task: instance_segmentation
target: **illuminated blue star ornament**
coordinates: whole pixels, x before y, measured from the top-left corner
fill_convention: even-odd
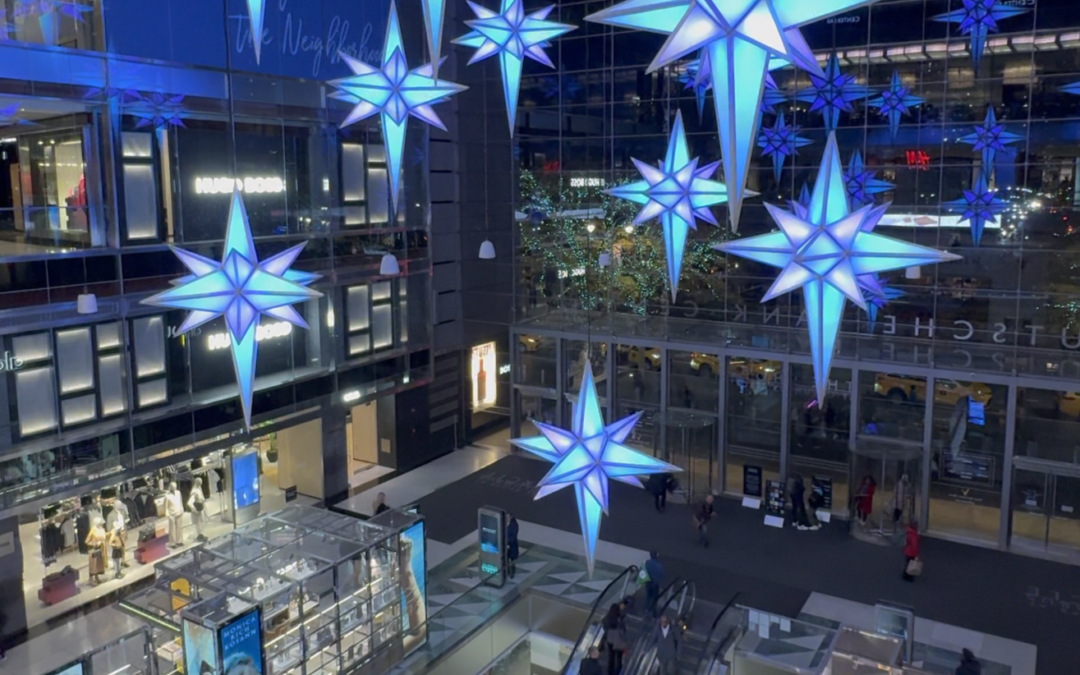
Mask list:
[[[453,42],[478,49],[470,60],[469,65],[498,54],[500,60],[503,86],[511,137],[514,133],[523,64],[526,57],[553,68],[553,64],[543,49],[551,40],[575,29],[575,26],[545,20],[556,5],[550,6],[526,15],[523,6],[525,0],[502,0],[501,12],[495,12],[470,1],[469,5],[478,18],[465,23],[474,30]]]
[[[393,208],[396,213],[398,207],[401,166],[409,115],[445,131],[443,123],[431,106],[467,89],[465,86],[437,79],[434,75],[434,64],[430,63],[409,71],[402,39],[396,5],[392,0],[390,10],[381,68],[374,68],[339,50],[339,55],[352,71],[354,75],[332,81],[331,85],[339,89],[330,96],[356,105],[341,124],[342,128],[375,115],[380,115],[386,152]]]
[[[708,57],[726,183],[730,191],[730,209],[732,228],[737,231],[752,153],[757,139],[765,79],[769,70],[792,64],[820,76],[824,75],[798,27],[872,3],[877,0],[627,0],[589,16],[585,20],[614,26],[666,34],[668,38],[648,69],[653,72],[696,51]]]
[[[837,55],[833,53],[829,58],[823,75],[810,74],[811,86],[797,92],[796,99],[810,104],[810,112],[820,111],[824,119],[826,131],[833,131],[838,127],[840,112],[854,113],[853,102],[871,95],[871,88],[857,84],[854,76],[841,71]]]
[[[719,225],[708,207],[726,202],[728,197],[726,185],[710,179],[719,167],[718,161],[699,168],[697,158],[690,159],[681,113],[676,115],[665,158],[656,168],[633,157],[634,163],[645,180],[630,183],[605,191],[608,194],[644,205],[633,222],[636,226],[656,217],[660,218],[665,243],[669,281],[672,299],[676,298],[687,236],[690,228],[696,229],[696,216],[714,225]]]
[[[902,117],[911,115],[911,109],[926,102],[921,98],[912,94],[910,88],[903,85],[899,74],[894,69],[889,88],[876,97],[866,102],[868,106],[875,109],[888,119],[891,136],[894,140],[898,134],[899,126]]]
[[[758,140],[758,144],[762,151],[763,156],[771,156],[774,170],[775,179],[778,184],[781,178],[783,165],[788,157],[798,155],[797,149],[811,143],[810,139],[799,136],[800,127],[796,125],[787,126],[783,115],[779,115],[772,128],[763,128]]]
[[[873,195],[888,191],[895,188],[894,184],[876,178],[876,171],[866,170],[860,150],[856,150],[852,156],[844,176],[852,208],[857,208],[867,204],[873,203],[874,199]]]
[[[224,317],[231,343],[234,367],[240,390],[245,422],[250,430],[252,401],[258,346],[256,334],[262,316],[285,321],[305,329],[309,326],[292,305],[322,296],[308,287],[319,275],[289,269],[307,243],[299,244],[260,262],[257,256],[244,203],[239,191],[234,191],[230,208],[223,256],[220,262],[177,248],[171,248],[191,274],[176,280],[172,288],[144,300],[142,304],[191,311],[177,332],[184,333],[219,317]]]
[[[608,513],[609,499],[609,480],[615,480],[642,488],[638,475],[680,472],[679,468],[630,448],[624,443],[641,416],[639,412],[609,425],[605,425],[593,378],[591,366],[586,362],[579,396],[573,407],[571,428],[566,430],[533,420],[541,435],[510,440],[513,445],[555,464],[541,481],[535,499],[540,499],[568,486],[573,486],[576,497],[590,576],[593,570],[596,546],[602,515]]]
[[[266,0],[246,0],[250,24],[251,38],[257,65],[261,59],[262,36],[264,31],[265,9]]]
[[[824,401],[829,373],[846,301],[850,300],[865,311],[866,302],[857,277],[898,269],[955,260],[958,256],[884,236],[871,231],[886,207],[869,205],[854,211],[850,209],[835,133],[830,134],[809,205],[804,212],[794,213],[769,204],[765,206],[781,231],[717,245],[719,250],[782,269],[762,303],[796,289],[802,288],[809,330],[818,401]]]
[[[986,116],[982,125],[974,127],[973,132],[960,138],[959,141],[973,146],[973,150],[981,153],[984,172],[992,172],[997,150],[1005,151],[1007,145],[1023,140],[1022,136],[1006,131],[1004,125],[997,121],[993,108],[989,106]]]
[[[970,49],[973,63],[977,69],[984,50],[986,39],[989,33],[998,33],[998,21],[1028,12],[1027,8],[1010,6],[999,0],[961,0],[962,8],[932,17],[936,21],[958,24],[961,35],[970,35]]]
[[[985,173],[981,172],[971,190],[964,189],[964,197],[942,203],[942,207],[949,211],[963,214],[959,222],[969,222],[973,239],[976,246],[980,244],[986,223],[995,221],[999,215],[1008,209],[1008,204],[996,196],[997,190],[990,190]]]

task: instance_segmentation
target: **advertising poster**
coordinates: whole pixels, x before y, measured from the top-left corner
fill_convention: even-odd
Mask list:
[[[232,460],[233,476],[233,488],[234,506],[236,510],[258,503],[260,498],[260,491],[258,471],[258,459],[256,453],[251,452],[240,456],[234,456]]]
[[[472,348],[471,365],[473,400],[473,410],[482,410],[490,407],[496,403],[497,395],[496,377],[497,373],[496,356],[496,342],[489,342]]]
[[[185,667],[184,674],[201,675],[216,675],[220,672],[218,666],[215,636],[213,631],[198,623],[185,619],[183,623],[183,654]]]
[[[80,661],[79,663],[75,663],[50,674],[52,675],[84,675],[84,665]]]
[[[424,522],[420,521],[401,533],[401,572],[403,649],[405,656],[423,645],[427,639],[426,584],[426,554],[424,530]]]
[[[219,633],[223,666],[223,675],[263,675],[263,662],[261,619],[261,609],[256,608],[242,615],[220,628]]]
[[[478,510],[478,529],[480,544],[480,570],[484,578],[484,584],[500,587],[505,583],[505,568],[504,561],[505,541],[504,537],[505,529],[505,513],[501,510],[485,507]]]
[[[784,513],[784,506],[785,502],[784,491],[784,484],[779,481],[768,480],[766,483],[766,510],[768,514],[782,517]]]
[[[812,490],[821,497],[821,504],[819,508],[828,511],[832,509],[833,499],[833,488],[831,478],[824,476],[816,475],[812,477]]]
[[[743,467],[743,495],[759,498],[762,497],[762,467],[744,464]]]

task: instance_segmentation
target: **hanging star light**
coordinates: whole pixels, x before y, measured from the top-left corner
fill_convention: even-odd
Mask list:
[[[1063,92],[1075,95],[1080,95],[1080,81],[1071,83],[1060,88]]]
[[[964,197],[942,203],[942,207],[949,211],[962,214],[960,222],[969,222],[973,239],[976,246],[980,244],[986,223],[996,221],[997,217],[1008,209],[1007,203],[996,197],[997,191],[989,189],[987,178],[984,173],[980,173],[972,189],[964,189]]]
[[[465,22],[473,31],[452,42],[478,49],[470,60],[469,65],[498,54],[500,60],[503,86],[511,137],[514,135],[516,114],[524,59],[529,58],[554,69],[553,64],[543,49],[554,39],[577,28],[571,25],[545,20],[556,5],[550,6],[530,14],[525,13],[522,0],[502,0],[501,10],[497,13],[472,2],[468,3],[478,18]]]
[[[765,86],[763,94],[761,109],[762,113],[773,114],[777,114],[776,106],[784,102],[786,98],[784,94],[779,88],[771,74],[767,74],[765,80]]]
[[[888,191],[895,188],[894,184],[878,179],[875,171],[866,170],[860,151],[856,150],[852,156],[844,176],[846,186],[853,209],[874,202],[873,195]]]
[[[985,43],[988,33],[998,33],[998,21],[1025,13],[1030,10],[1026,8],[1007,5],[999,0],[961,0],[962,8],[932,17],[936,21],[958,24],[961,35],[970,35],[970,49],[973,63],[977,69],[984,50]]]
[[[876,274],[858,276],[858,283],[866,303],[866,310],[870,330],[872,333],[880,310],[890,301],[903,297],[904,292],[887,285],[883,276]]]
[[[234,368],[240,391],[245,423],[250,430],[252,400],[258,347],[257,332],[263,316],[291,323],[302,328],[308,328],[307,324],[291,305],[319,297],[323,294],[306,287],[319,276],[289,269],[307,243],[294,246],[263,261],[258,259],[244,202],[238,190],[234,190],[230,207],[223,255],[221,263],[178,248],[171,249],[191,274],[174,281],[174,287],[143,300],[142,304],[191,311],[177,332],[184,333],[218,317],[224,317],[231,343]]]
[[[788,156],[797,156],[797,149],[811,143],[811,140],[798,135],[800,127],[796,125],[787,126],[783,115],[781,114],[777,118],[772,128],[763,128],[758,140],[758,144],[764,156],[772,156],[775,180],[779,184],[781,177],[783,165]]]
[[[703,119],[707,92],[711,89],[712,85],[707,53],[703,53],[700,57],[687,63],[683,72],[679,75],[678,80],[685,85],[685,89],[693,90],[697,106],[699,121]]]
[[[667,40],[647,70],[653,72],[699,49],[708,55],[725,177],[730,191],[730,209],[732,228],[737,232],[751,156],[757,137],[762,105],[764,80],[768,71],[791,63],[816,75],[822,75],[821,69],[799,30],[800,26],[859,7],[872,4],[877,0],[627,0],[585,18],[589,21],[620,27],[667,34]]]
[[[680,468],[636,451],[623,444],[643,413],[639,412],[609,425],[605,425],[593,377],[591,364],[586,360],[579,397],[573,406],[571,428],[566,430],[533,420],[534,424],[542,435],[510,440],[513,445],[555,464],[540,482],[536,500],[572,485],[575,491],[590,576],[593,570],[596,546],[602,514],[608,514],[609,498],[609,480],[615,480],[642,488],[638,475],[680,472]]]
[[[422,0],[425,23],[425,28],[432,67],[431,77],[437,79],[439,66],[442,62],[441,48],[444,22],[445,22],[446,0]]]
[[[810,204],[811,195],[807,184],[804,181],[799,194],[795,200],[787,200],[790,210],[797,213],[799,208],[808,209]]]
[[[885,207],[866,206],[854,211],[850,210],[835,134],[830,133],[809,206],[803,216],[766,203],[767,209],[781,231],[720,244],[716,249],[783,269],[761,302],[767,301],[798,288],[802,288],[809,330],[818,401],[823,401],[846,299],[865,309],[866,302],[857,280],[858,276],[958,259],[958,256],[884,236],[870,231],[885,211]]]
[[[354,108],[341,124],[342,128],[377,114],[381,117],[383,138],[385,143],[392,202],[395,213],[398,207],[400,174],[409,114],[445,131],[445,126],[431,105],[447,100],[450,96],[465,91],[467,87],[435,78],[433,74],[433,63],[412,70],[408,69],[395,2],[391,0],[389,18],[384,46],[382,68],[376,68],[362,62],[341,51],[339,55],[354,73],[350,76],[330,82],[340,90],[330,96],[355,104]]]
[[[894,70],[889,88],[883,92],[878,97],[871,99],[867,102],[868,106],[875,109],[888,119],[891,135],[894,140],[897,136],[900,122],[902,117],[911,115],[911,109],[925,103],[924,99],[912,94],[911,89],[903,85],[898,71]]]
[[[258,65],[261,59],[261,52],[265,15],[265,6],[266,0],[246,0],[250,23],[250,29],[255,57]]]
[[[856,83],[855,76],[841,72],[837,55],[833,53],[829,58],[823,75],[810,74],[811,86],[796,92],[796,99],[810,104],[810,112],[820,111],[823,116],[827,133],[833,131],[837,128],[841,112],[854,113],[853,101],[869,97],[873,93],[870,88]]]
[[[992,107],[988,107],[986,116],[982,125],[973,128],[973,132],[960,138],[959,141],[973,146],[973,150],[981,153],[984,171],[992,172],[995,155],[998,150],[1004,151],[1006,145],[1023,140],[1022,136],[1006,131],[1004,125],[998,122]]]
[[[676,298],[685,246],[689,229],[696,229],[696,216],[714,225],[719,225],[708,207],[728,201],[727,187],[722,183],[710,180],[721,163],[715,162],[699,168],[697,158],[690,159],[680,110],[676,116],[665,158],[656,168],[635,158],[634,163],[645,180],[634,182],[604,191],[608,194],[644,205],[633,222],[637,225],[659,216],[661,222],[665,244],[670,288],[673,302]]]

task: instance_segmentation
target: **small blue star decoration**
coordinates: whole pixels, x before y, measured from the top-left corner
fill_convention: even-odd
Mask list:
[[[859,276],[959,259],[955,255],[880,235],[871,231],[888,207],[868,205],[853,211],[850,207],[835,135],[830,133],[809,206],[792,212],[769,204],[764,205],[781,231],[719,244],[718,250],[776,267],[782,270],[761,302],[766,302],[788,292],[802,288],[809,330],[818,402],[824,401],[829,373],[846,301],[850,300],[865,310],[866,301],[858,280]]]
[[[550,67],[555,67],[543,49],[551,40],[575,29],[575,26],[550,21],[546,19],[556,5],[552,5],[527,15],[523,9],[524,0],[502,0],[501,12],[494,12],[472,2],[468,2],[478,19],[465,22],[473,31],[453,42],[478,49],[470,60],[469,65],[495,55],[499,55],[502,72],[502,80],[511,136],[514,132],[523,64],[526,57]]]
[[[888,119],[891,136],[894,140],[897,136],[900,122],[902,117],[911,115],[911,109],[924,103],[924,99],[913,95],[910,89],[902,84],[899,73],[894,69],[889,88],[876,97],[867,102],[868,106],[875,109]]]
[[[387,160],[392,202],[395,213],[398,209],[400,179],[408,117],[411,115],[426,123],[445,130],[443,123],[431,105],[444,102],[451,96],[464,91],[468,87],[435,78],[433,63],[409,71],[395,1],[391,0],[389,18],[383,49],[382,68],[372,67],[339,50],[339,55],[354,73],[350,76],[334,80],[330,84],[339,89],[330,96],[356,105],[340,126],[344,127],[376,115],[380,115]]]
[[[857,84],[854,75],[843,73],[840,69],[838,58],[834,52],[829,58],[823,75],[810,74],[811,86],[796,92],[796,99],[810,104],[810,112],[820,111],[824,118],[826,132],[832,132],[838,127],[840,112],[854,113],[852,102],[869,97],[872,92],[870,88]]]
[[[593,572],[596,546],[602,515],[609,512],[609,480],[615,480],[642,488],[638,475],[680,472],[680,468],[639,452],[624,444],[642,414],[638,412],[609,425],[605,425],[590,364],[586,361],[578,400],[574,403],[570,430],[566,430],[533,420],[541,436],[511,439],[512,444],[555,465],[540,482],[536,500],[569,486],[574,487],[590,576]]]
[[[853,154],[844,175],[846,187],[851,201],[852,208],[857,208],[874,202],[873,195],[888,191],[895,188],[894,184],[876,178],[876,171],[866,170],[860,150],[856,150]]]
[[[191,274],[176,280],[173,287],[144,300],[142,304],[190,311],[178,332],[185,333],[218,317],[224,317],[231,343],[234,367],[241,394],[245,424],[250,430],[252,400],[258,348],[257,331],[262,316],[285,321],[305,329],[309,326],[291,305],[322,296],[308,287],[319,275],[289,269],[307,243],[294,246],[263,261],[258,259],[244,202],[238,190],[234,190],[230,207],[223,255],[221,263],[178,248],[171,249]]]
[[[980,244],[984,229],[987,222],[993,222],[996,217],[1008,209],[1007,203],[996,197],[997,191],[989,188],[985,173],[980,173],[971,190],[964,189],[964,197],[942,203],[942,207],[949,211],[962,214],[961,222],[969,222],[973,239],[976,246]]]
[[[858,282],[866,303],[866,312],[868,316],[869,330],[873,331],[880,310],[889,302],[904,296],[903,292],[886,284],[883,276],[876,274],[859,276]]]
[[[799,136],[800,127],[796,125],[787,126],[783,114],[777,116],[773,128],[763,128],[758,140],[758,144],[762,151],[763,156],[771,156],[774,170],[775,181],[779,184],[784,162],[788,157],[797,155],[797,149],[811,143],[810,139]]]
[[[933,17],[936,21],[958,24],[961,35],[970,35],[970,48],[973,64],[978,68],[988,34],[999,32],[998,21],[1028,12],[1027,8],[1012,6],[998,0],[961,0],[961,8]]]
[[[634,182],[605,191],[611,195],[644,205],[634,220],[635,225],[660,217],[665,244],[670,288],[672,300],[676,298],[687,236],[690,229],[696,229],[696,217],[715,225],[719,224],[708,207],[727,202],[727,189],[724,184],[710,179],[721,165],[717,161],[699,168],[697,158],[690,159],[680,110],[676,116],[665,158],[656,168],[635,158],[633,162],[645,180]]]
[[[1005,151],[1005,146],[1023,140],[1022,136],[1005,130],[1004,124],[998,122],[992,107],[988,107],[986,116],[982,125],[974,127],[972,132],[960,138],[959,141],[973,146],[973,150],[981,153],[984,172],[993,172],[994,161],[997,150]]]

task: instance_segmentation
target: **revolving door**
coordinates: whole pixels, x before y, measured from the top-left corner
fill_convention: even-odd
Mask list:
[[[923,450],[921,444],[902,440],[859,435],[851,456],[850,486],[852,486],[850,512],[853,524],[852,533],[857,536],[876,537],[890,539],[898,535],[909,520],[919,521],[917,493],[921,480]]]

